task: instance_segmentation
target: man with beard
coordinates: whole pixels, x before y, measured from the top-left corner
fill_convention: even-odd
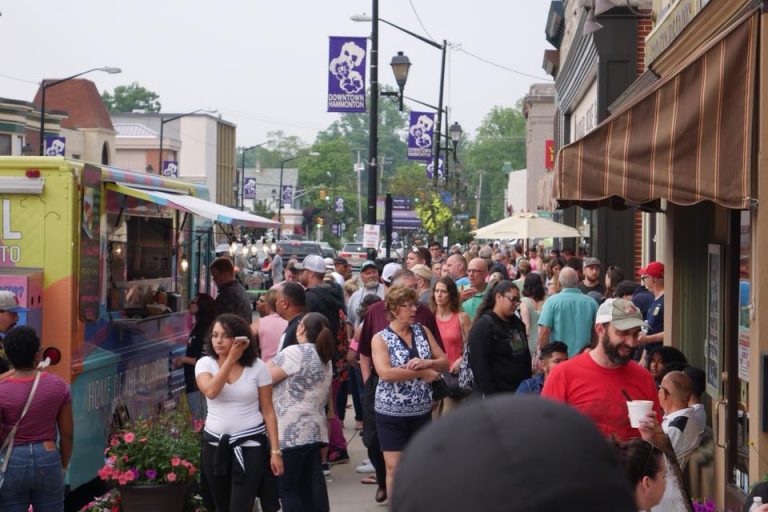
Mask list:
[[[620,442],[641,436],[639,430],[631,427],[628,416],[627,399],[652,401],[654,410],[660,420],[661,413],[656,386],[651,373],[632,360],[632,353],[638,342],[640,331],[645,324],[639,309],[631,301],[616,298],[606,300],[597,311],[595,327],[599,342],[595,348],[556,366],[545,381],[541,396],[564,402],[591,418],[606,437],[615,436]]]

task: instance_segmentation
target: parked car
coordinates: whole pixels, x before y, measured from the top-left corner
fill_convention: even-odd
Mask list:
[[[310,241],[286,240],[277,241],[278,246],[282,249],[282,256],[284,264],[287,264],[290,259],[295,259],[301,262],[307,255],[312,254],[323,255],[322,248],[318,242]]]
[[[402,242],[393,240],[390,245],[390,258],[397,258],[401,259],[404,258],[404,248]],[[378,258],[386,258],[386,241],[381,241],[378,251]]]
[[[339,253],[339,256],[345,258],[354,270],[358,270],[362,264],[367,258],[367,249],[363,248],[361,242],[351,242],[344,245]]]
[[[336,252],[334,248],[327,242],[319,242],[322,251],[322,255],[324,258],[328,257],[333,258],[336,256]]]

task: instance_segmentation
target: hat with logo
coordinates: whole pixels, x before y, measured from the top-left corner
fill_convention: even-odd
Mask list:
[[[399,263],[391,262],[384,266],[382,273],[382,279],[388,286],[390,283],[393,275],[403,267]]]
[[[295,270],[309,270],[313,272],[320,273],[326,273],[326,265],[324,260],[322,256],[314,254],[310,254],[304,258],[303,262],[295,265]]]
[[[611,298],[603,302],[598,309],[596,316],[595,324],[601,324],[610,323],[618,330],[626,330],[640,327],[647,326],[646,322],[643,320],[641,311],[634,303],[628,300],[620,298]]]
[[[377,270],[378,272],[378,267],[375,262],[370,260],[365,260],[362,264],[360,268],[360,272],[361,272],[368,268],[373,268]]]
[[[431,282],[432,277],[432,273],[430,269],[426,265],[422,264],[416,264],[410,269],[416,276],[421,278],[427,281]]]
[[[639,269],[638,274],[642,276],[649,276],[655,279],[664,279],[664,264],[658,261],[654,261],[649,263],[646,267]]]
[[[601,263],[599,259],[592,257],[588,257],[584,259],[583,263],[583,267],[585,268],[591,266],[601,266]]]
[[[0,311],[12,311],[10,312],[22,311],[25,309],[19,305],[16,297],[13,293],[9,291],[4,290],[0,292]]]

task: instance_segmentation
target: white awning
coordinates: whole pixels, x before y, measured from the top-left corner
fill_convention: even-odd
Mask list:
[[[135,188],[122,183],[108,183],[107,188],[116,192],[171,208],[207,218],[213,221],[226,224],[237,225],[259,228],[270,228],[278,226],[278,222],[242,211],[188,195],[184,195],[171,192],[140,188]]]

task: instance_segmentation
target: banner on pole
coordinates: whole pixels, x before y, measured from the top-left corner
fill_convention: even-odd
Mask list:
[[[245,177],[243,185],[242,198],[251,200],[255,199],[256,193],[256,178],[251,178]]]
[[[339,196],[336,196],[334,204],[335,212],[339,213],[343,213],[344,211],[344,201],[343,197]]]
[[[176,178],[179,176],[178,161],[174,161],[164,160],[163,162],[161,175],[165,177],[169,177]]]
[[[432,159],[433,152],[434,130],[434,113],[411,111],[410,116],[408,139],[408,143],[407,158],[413,160],[423,160],[427,161]]]
[[[293,186],[287,185],[283,186],[281,196],[283,204],[292,204],[293,200]]]
[[[53,136],[46,136],[44,140],[44,156],[58,156],[62,157],[65,156],[66,141],[65,137]]]
[[[330,36],[329,41],[328,94],[328,112],[366,112],[366,105],[365,69],[367,41],[367,37],[346,37]]]
[[[438,163],[438,178],[444,178],[444,159],[440,155]],[[429,163],[427,165],[427,171],[426,173],[428,178],[433,179],[434,164],[434,160],[430,159]]]

